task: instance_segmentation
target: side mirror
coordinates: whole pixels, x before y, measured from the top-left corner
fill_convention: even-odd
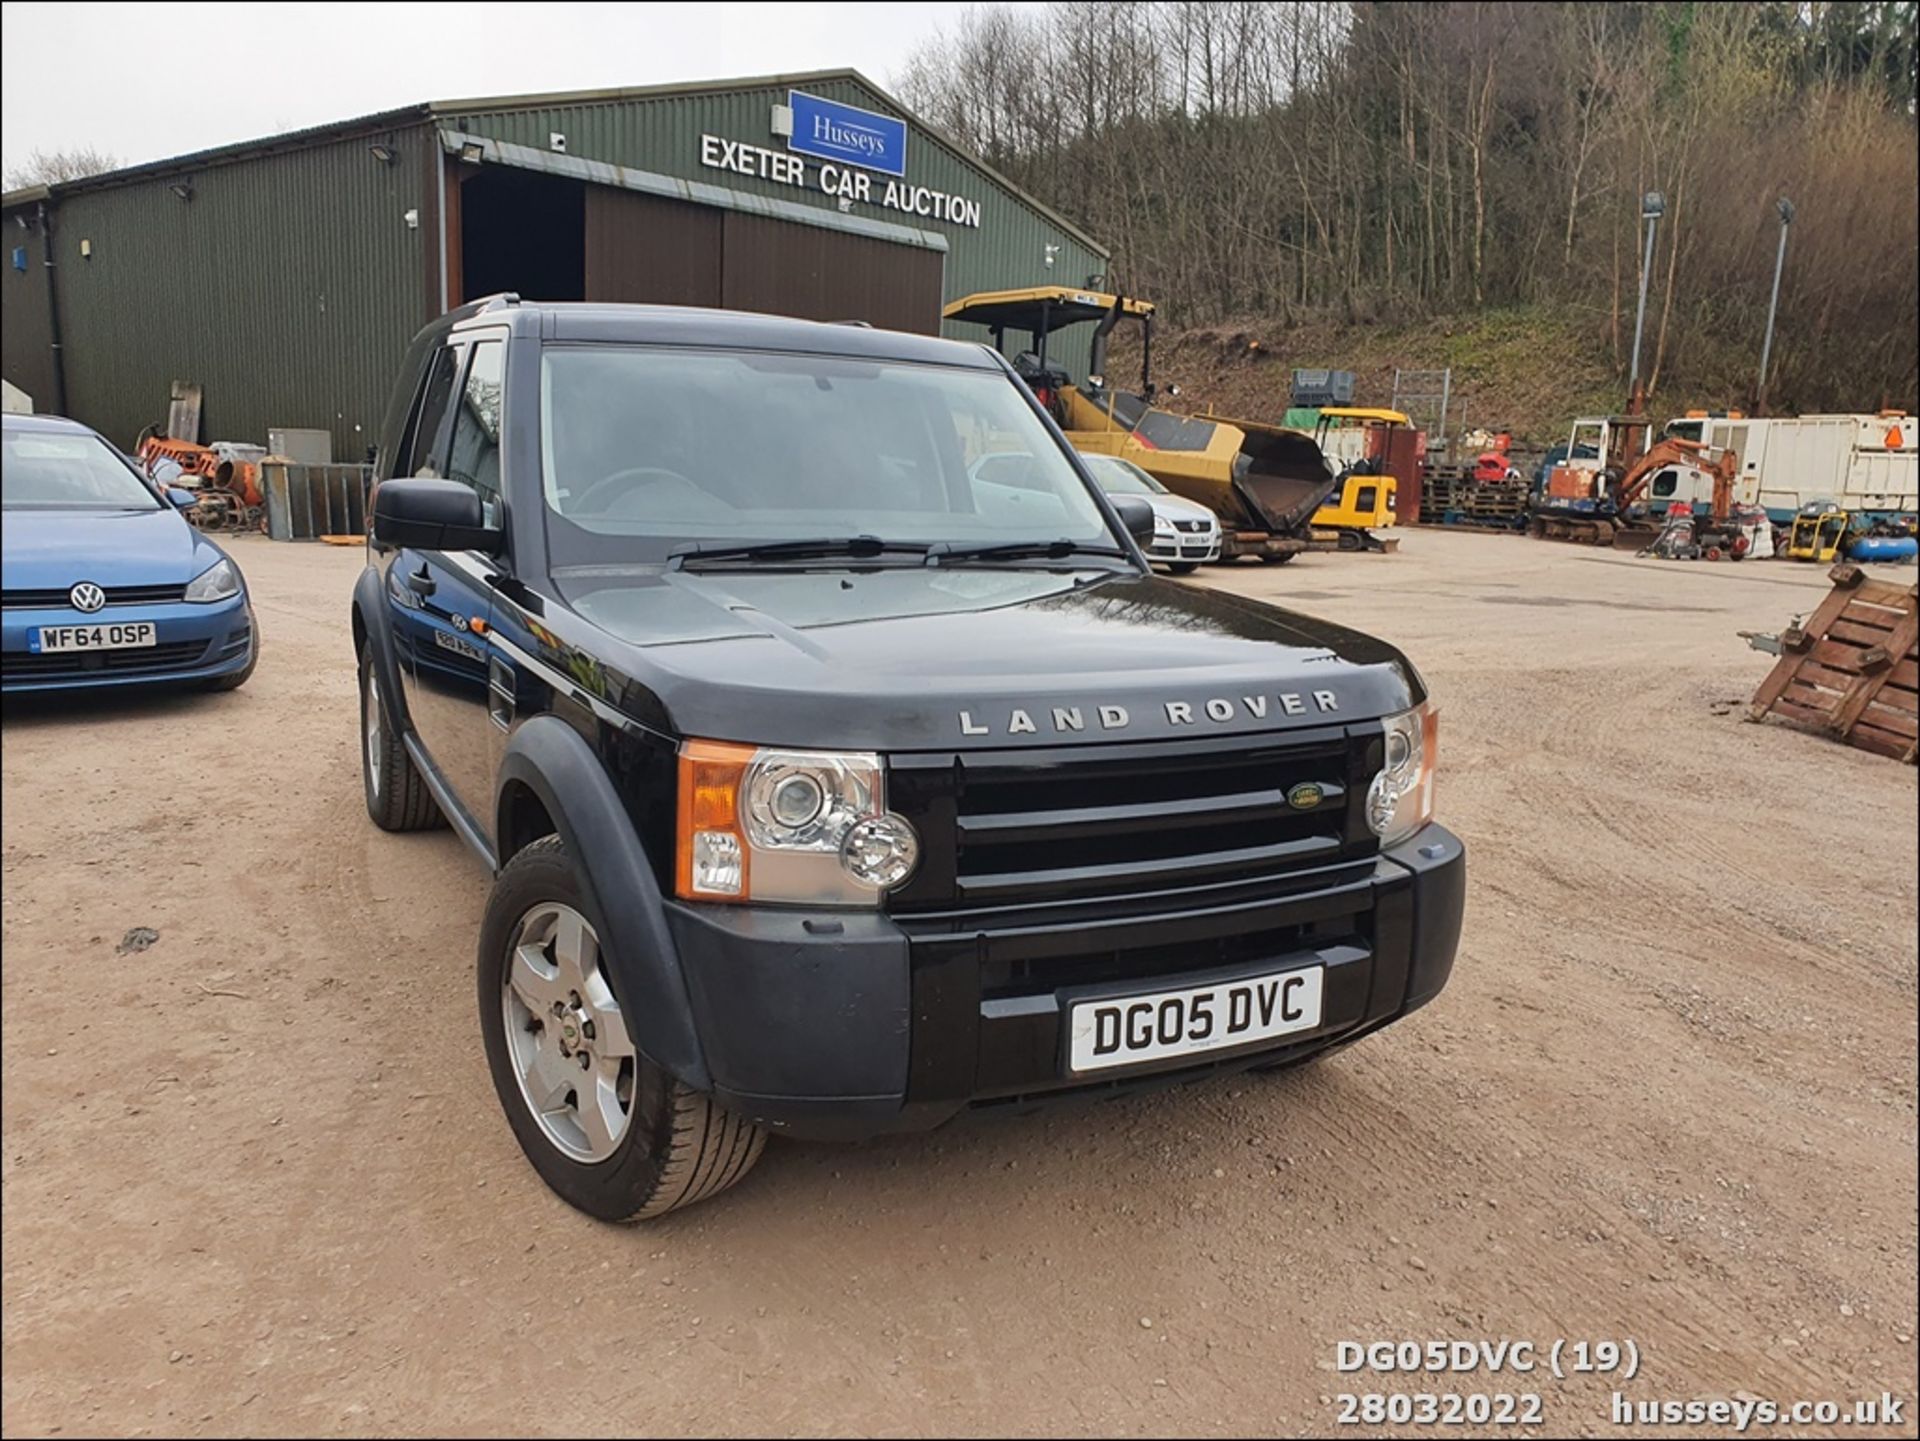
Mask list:
[[[485,526],[479,494],[465,483],[445,479],[397,478],[379,482],[374,491],[372,531],[375,543],[384,547],[453,552],[468,550],[497,553],[502,547],[504,537],[500,529]]]
[[[1137,542],[1151,542],[1155,528],[1155,513],[1151,502],[1144,497],[1135,495],[1119,495],[1110,498],[1116,512],[1129,533]]]
[[[193,491],[180,487],[168,487],[165,492],[165,498],[176,508],[183,511],[191,508],[198,503],[198,497]]]

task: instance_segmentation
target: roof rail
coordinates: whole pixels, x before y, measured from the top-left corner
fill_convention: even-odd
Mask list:
[[[518,306],[521,302],[520,296],[514,292],[503,292],[486,298],[481,302],[480,313],[486,313],[499,309],[511,306]]]

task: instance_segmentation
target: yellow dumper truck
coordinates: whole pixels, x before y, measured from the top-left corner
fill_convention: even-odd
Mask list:
[[[1268,423],[1181,414],[1158,406],[1151,372],[1152,302],[1064,286],[970,294],[945,306],[944,319],[984,325],[1003,355],[1009,333],[1025,345],[1008,358],[1078,451],[1120,456],[1140,466],[1174,492],[1209,507],[1222,521],[1223,559],[1249,555],[1284,562],[1310,545],[1314,515],[1336,488],[1336,479],[1311,435]],[[1138,390],[1129,392],[1109,383],[1106,368],[1109,339],[1122,321],[1140,326],[1141,371]],[[1057,331],[1082,324],[1095,326],[1087,375],[1077,379],[1049,353],[1049,338]]]

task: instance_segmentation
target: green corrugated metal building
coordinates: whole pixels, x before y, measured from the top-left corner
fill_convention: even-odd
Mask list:
[[[942,302],[971,292],[1046,284],[1082,286],[1106,268],[1106,249],[926,126],[856,71],[650,88],[430,103],[0,197],[10,256],[0,297],[0,363],[39,410],[73,415],[129,449],[144,426],[164,423],[174,380],[203,387],[202,438],[264,443],[269,426],[327,429],[339,460],[359,460],[372,439],[395,367],[418,326],[460,301],[504,289],[545,300],[581,299],[711,305],[935,332]],[[905,122],[902,175],[838,149],[845,132],[810,142],[794,134],[795,111],[843,116],[832,104]]]

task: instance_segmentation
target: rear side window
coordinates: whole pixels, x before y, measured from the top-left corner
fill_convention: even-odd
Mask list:
[[[437,446],[452,399],[461,351],[449,345],[441,349],[435,357],[425,384],[412,426],[395,468],[395,476],[438,476],[436,454]]]
[[[476,343],[455,414],[447,462],[448,478],[470,485],[480,496],[487,525],[497,525],[500,520],[500,434],[503,389],[504,343],[495,339]]]

